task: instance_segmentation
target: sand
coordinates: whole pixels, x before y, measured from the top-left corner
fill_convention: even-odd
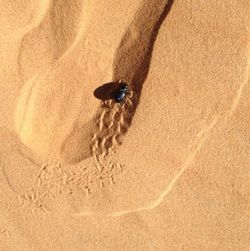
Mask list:
[[[15,1],[1,1],[0,70],[0,118],[0,250],[213,250],[250,250],[250,100],[249,8],[249,1],[154,0],[150,1],[94,1],[35,0]],[[120,104],[111,100],[110,91],[119,85],[120,79],[129,84],[130,92],[125,101]]]

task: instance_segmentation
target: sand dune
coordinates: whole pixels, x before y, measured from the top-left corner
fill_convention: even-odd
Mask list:
[[[0,180],[1,184],[0,197],[0,250],[249,250],[249,168],[250,163],[249,68],[249,1],[223,2],[213,1],[143,1],[70,1],[56,0],[38,1],[27,0],[19,2],[11,1],[2,3],[0,46],[1,111],[0,138]],[[121,80],[129,84],[130,92],[123,103],[115,103],[111,94]]]

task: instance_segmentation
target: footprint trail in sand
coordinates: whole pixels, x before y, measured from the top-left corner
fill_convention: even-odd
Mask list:
[[[97,122],[98,131],[94,135],[92,138],[92,142],[91,153],[94,158],[96,166],[100,172],[101,172],[108,168],[111,172],[115,168],[122,168],[122,164],[117,162],[115,163],[112,159],[112,155],[114,155],[116,151],[116,147],[122,142],[122,138],[127,131],[131,123],[132,118],[133,104],[135,103],[135,99],[132,93],[127,98],[127,99],[124,103],[118,104],[111,100],[103,102],[101,109],[100,115],[96,122]]]

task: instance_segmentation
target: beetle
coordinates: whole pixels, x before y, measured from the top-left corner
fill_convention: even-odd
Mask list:
[[[129,88],[128,84],[121,82],[120,83],[120,84],[118,88],[114,91],[113,98],[116,103],[120,103],[124,101],[126,97],[129,93]]]

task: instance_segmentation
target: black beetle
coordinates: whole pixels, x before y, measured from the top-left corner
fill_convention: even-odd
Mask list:
[[[116,103],[121,103],[129,93],[129,86],[125,83],[123,83],[121,82],[118,89],[114,91],[113,97]]]

